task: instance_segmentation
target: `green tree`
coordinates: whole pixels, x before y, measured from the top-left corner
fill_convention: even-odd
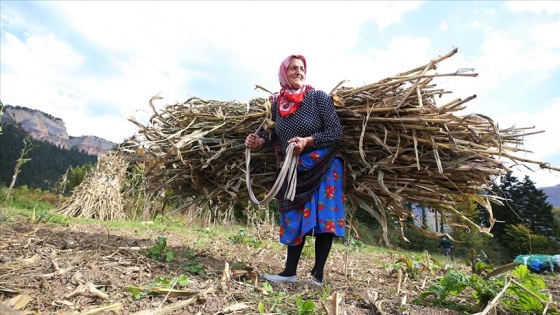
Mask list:
[[[1,118],[3,114],[4,106],[3,104],[0,99],[0,116]],[[0,123],[0,134],[2,134],[2,126]]]
[[[85,176],[93,167],[93,163],[87,163],[80,166],[73,168],[71,168],[70,174],[68,180],[68,189],[71,191],[82,183]]]
[[[534,233],[546,236],[547,237],[551,237],[555,235],[555,228],[553,212],[552,213],[553,207],[546,201],[547,197],[543,191],[536,188],[534,184],[527,175],[520,186],[521,195],[521,199],[518,203],[517,206],[522,219],[525,225],[531,229]]]
[[[43,190],[49,190],[54,189],[60,184],[60,179],[69,167],[77,167],[87,163],[94,164],[97,160],[97,156],[88,154],[74,149],[70,150],[57,146],[45,141],[33,140],[36,148],[28,154],[29,161],[21,171],[17,179],[17,186],[26,185],[31,188],[39,188]],[[6,124],[3,128],[0,138],[0,184],[5,185],[7,187],[12,179],[13,171],[16,161],[19,157],[19,153],[23,148],[23,142],[28,136],[26,132],[18,126]]]
[[[520,199],[518,189],[519,183],[517,178],[510,172],[502,180],[499,185],[495,185],[492,189],[494,194],[502,198],[503,205],[494,204],[492,207],[492,211],[495,218],[498,222],[494,226],[492,231],[495,236],[502,241],[505,234],[505,228],[507,224],[521,224],[522,220],[514,206],[516,200]]]
[[[506,225],[504,238],[506,241],[507,247],[510,253],[514,255],[525,254],[554,254],[549,252],[551,248],[550,243],[548,238],[542,235],[532,233],[530,229],[521,224],[516,225]]]
[[[492,209],[495,217],[499,222],[495,224],[494,228],[492,231],[502,245],[509,250],[510,257],[516,255],[523,251],[537,253],[535,250],[542,252],[557,249],[559,245],[557,239],[558,225],[554,218],[553,208],[546,200],[546,196],[542,190],[537,189],[532,181],[527,176],[521,182],[509,172],[502,181],[500,185],[493,188],[493,190],[496,194],[504,199],[504,205],[494,205]],[[524,240],[523,235],[529,235],[525,237],[528,243],[523,243]],[[520,228],[522,225],[526,230]]]

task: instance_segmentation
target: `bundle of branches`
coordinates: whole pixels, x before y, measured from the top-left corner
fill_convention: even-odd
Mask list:
[[[115,152],[111,151],[104,155],[100,156],[96,165],[91,171],[86,174],[81,184],[75,188],[71,197],[58,208],[54,210],[67,216],[93,218],[101,220],[121,220],[125,217],[123,209],[124,203],[121,193],[123,183],[125,182],[128,163],[122,156]]]
[[[337,87],[331,92],[343,127],[343,139],[340,144],[341,152],[346,161],[347,181],[347,195],[352,202],[367,210],[386,228],[389,216],[397,216],[403,223],[411,213],[403,207],[406,202],[432,207],[446,216],[449,222],[471,225],[488,234],[489,229],[482,229],[455,208],[456,204],[468,198],[485,206],[491,212],[488,196],[481,194],[494,178],[509,172],[508,165],[500,160],[506,158],[512,163],[536,163],[541,167],[553,169],[545,163],[517,158],[511,153],[521,151],[524,136],[540,132],[528,132],[528,128],[499,129],[491,119],[482,115],[459,116],[454,113],[465,108],[465,104],[477,96],[454,100],[441,106],[436,106],[435,97],[451,92],[436,88],[432,82],[435,77],[476,76],[476,74],[459,71],[446,74],[433,73],[438,63],[454,55],[457,49],[420,67],[359,88]],[[205,205],[226,209],[235,202],[248,203],[245,177],[244,139],[264,121],[266,130],[274,124],[270,121],[270,104],[266,98],[254,99],[247,103],[227,102],[192,98],[183,103],[166,105],[163,110],[156,110],[152,101],[160,97],[155,97],[149,102],[154,114],[146,127],[134,118],[129,119],[141,129],[129,144],[131,149],[142,154],[147,164],[148,187],[155,192],[166,189],[198,206]],[[262,150],[251,154],[252,188],[256,195],[264,195],[275,181],[276,163],[271,150]]]

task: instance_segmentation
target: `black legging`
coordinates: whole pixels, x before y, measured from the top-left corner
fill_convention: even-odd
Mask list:
[[[323,281],[323,277],[324,267],[332,246],[334,234],[330,233],[315,234],[316,239],[315,246],[315,264],[311,271],[311,275],[317,280],[321,282]],[[295,246],[288,246],[286,263],[284,271],[279,274],[281,276],[294,276],[297,272],[297,268],[305,242],[305,236],[304,236],[301,243]]]

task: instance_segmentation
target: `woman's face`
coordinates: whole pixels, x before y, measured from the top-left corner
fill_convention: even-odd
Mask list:
[[[305,67],[303,61],[294,57],[290,63],[287,70],[287,76],[288,82],[293,89],[298,89],[302,87],[305,83],[305,77],[306,79],[305,71]]]

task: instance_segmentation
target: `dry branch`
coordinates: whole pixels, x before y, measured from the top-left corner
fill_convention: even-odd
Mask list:
[[[473,73],[433,73],[439,63],[454,55],[458,50],[454,50],[419,67],[362,87],[353,88],[337,86],[331,93],[343,127],[343,138],[340,144],[341,152],[346,161],[347,195],[354,204],[371,205],[365,208],[385,226],[390,215],[404,222],[410,214],[402,204],[409,202],[431,207],[446,215],[448,223],[456,221],[481,228],[454,208],[464,200],[474,200],[487,208],[491,216],[490,199],[495,201],[493,196],[481,194],[497,176],[506,175],[512,165],[528,163],[556,171],[560,170],[547,164],[517,157],[512,153],[525,151],[521,146],[525,137],[541,131],[528,132],[528,128],[499,128],[492,119],[480,114],[461,116],[457,114],[476,94],[464,99],[458,98],[441,106],[436,105],[436,97],[450,92],[438,89],[432,81],[437,77],[477,76]],[[270,102],[264,98],[257,98],[245,103],[206,100],[191,98],[183,103],[167,104],[163,110],[156,110],[154,101],[161,98],[157,95],[149,102],[154,113],[147,126],[142,124],[132,117],[128,119],[140,128],[125,150],[145,161],[149,190],[155,194],[165,190],[173,192],[174,196],[184,201],[185,205],[208,206],[223,212],[236,203],[247,205],[248,199],[245,178],[244,155],[244,138],[266,120],[264,129],[268,131],[273,124],[270,120]],[[251,153],[252,188],[256,195],[264,196],[274,183],[276,168],[275,160],[271,149]],[[485,233],[490,229],[481,229]]]

